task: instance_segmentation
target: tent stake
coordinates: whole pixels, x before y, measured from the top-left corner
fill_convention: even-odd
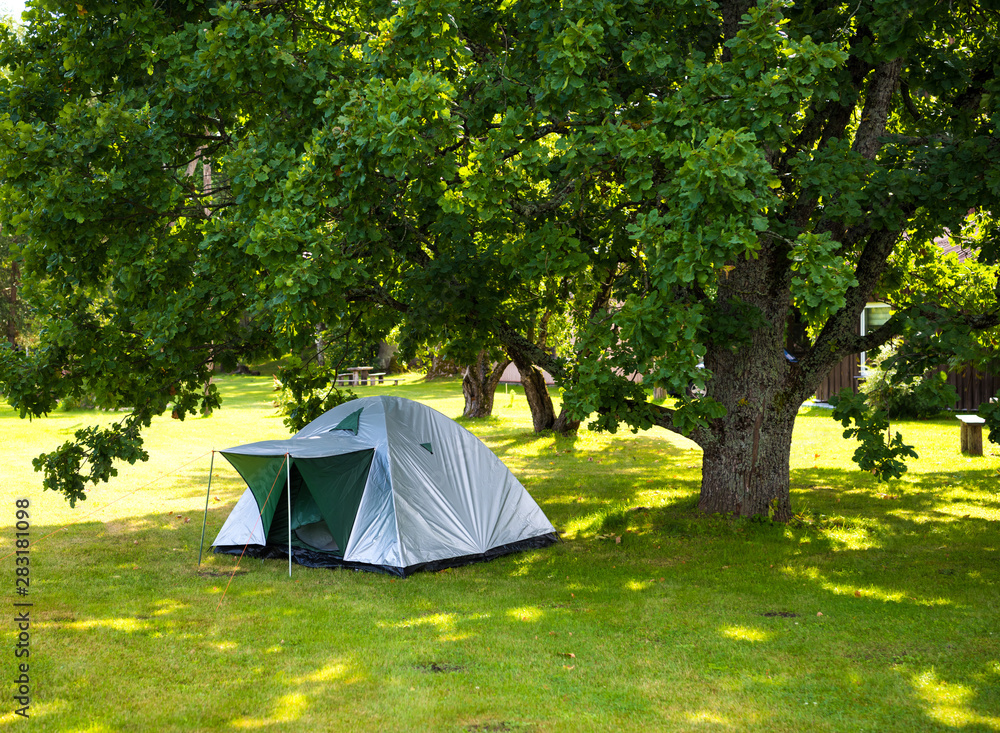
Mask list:
[[[208,483],[208,489],[206,495],[206,499],[201,538],[201,542],[199,550],[198,567],[201,565],[203,548],[207,521],[207,515],[212,478],[214,466],[214,455],[215,451],[213,450],[211,454],[210,467],[210,473]]]
[[[288,551],[289,557],[288,572],[290,579],[292,572],[292,555],[291,532],[291,502],[290,497],[291,491],[290,458],[290,454],[286,453],[287,490],[287,504],[288,516],[287,520],[288,532]]]

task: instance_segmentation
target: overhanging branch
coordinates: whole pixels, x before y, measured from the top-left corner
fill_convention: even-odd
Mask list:
[[[409,306],[388,294],[383,288],[377,287],[370,287],[366,288],[354,288],[347,290],[344,294],[345,300],[352,302],[363,302],[374,303],[386,306],[400,313],[405,313],[409,311]]]

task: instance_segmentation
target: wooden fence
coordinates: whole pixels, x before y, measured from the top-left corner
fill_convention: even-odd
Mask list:
[[[960,411],[976,411],[980,405],[996,395],[1000,387],[1000,375],[983,373],[971,367],[967,367],[961,370],[948,373],[948,381],[955,389],[960,397],[952,409]],[[846,387],[857,393],[860,380],[860,360],[856,354],[845,358],[829,372],[817,391],[816,396],[817,400],[825,401]]]

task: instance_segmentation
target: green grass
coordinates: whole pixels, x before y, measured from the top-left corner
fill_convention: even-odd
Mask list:
[[[0,416],[4,486],[0,515],[0,555],[12,552],[15,496],[32,498],[31,628],[32,731],[258,730],[531,731],[631,730],[782,731],[1000,730],[1000,460],[992,443],[982,459],[958,454],[958,423],[952,419],[899,426],[921,455],[904,479],[885,488],[854,469],[839,426],[817,407],[801,412],[791,458],[795,521],[787,527],[701,516],[696,512],[701,453],[692,443],[662,431],[614,436],[582,433],[575,438],[533,435],[523,395],[498,393],[493,419],[464,422],[508,463],[565,537],[559,545],[482,564],[400,580],[376,574],[294,568],[291,580],[282,561],[243,560],[229,585],[236,558],[210,555],[199,570],[196,564],[211,450],[288,434],[271,404],[270,378],[220,378],[227,405],[209,419],[157,420],[147,436],[151,462],[129,467],[73,511],[60,497],[40,490],[29,459],[67,439],[77,427],[110,417],[75,411],[27,423],[7,411]],[[423,383],[412,377],[399,387],[360,387],[361,394],[392,392],[427,402],[450,416],[462,413],[459,381]],[[206,535],[210,542],[243,489],[236,473],[217,461]],[[5,557],[1,577],[8,608],[0,670],[9,692],[14,678],[14,558]],[[0,731],[24,726],[6,693]]]

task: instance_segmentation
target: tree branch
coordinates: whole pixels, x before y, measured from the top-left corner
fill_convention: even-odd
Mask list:
[[[848,289],[845,295],[845,306],[828,319],[809,354],[799,362],[805,371],[819,370],[824,371],[845,356],[878,346],[896,335],[884,326],[874,332],[862,342],[862,338],[854,333],[854,325],[871,297],[877,282],[882,273],[886,259],[892,251],[899,236],[899,231],[880,230],[870,235],[858,261],[855,273],[858,284]],[[895,322],[891,318],[886,326]]]
[[[355,288],[347,290],[344,294],[345,300],[352,302],[367,302],[374,303],[386,306],[400,313],[405,313],[409,311],[409,306],[391,296],[382,287],[369,287],[367,288]]]
[[[892,97],[902,68],[903,58],[899,57],[891,61],[881,63],[875,68],[873,78],[869,81],[861,119],[852,148],[868,160],[873,160],[882,145],[880,138],[884,134],[891,108]]]
[[[531,218],[553,211],[561,206],[575,189],[576,179],[570,179],[552,196],[546,201],[530,203],[522,203],[512,198],[509,203],[512,210],[519,215]]]
[[[921,113],[917,109],[911,97],[909,85],[905,79],[901,79],[900,85],[901,97],[904,105],[915,121],[920,121],[922,117]]]

